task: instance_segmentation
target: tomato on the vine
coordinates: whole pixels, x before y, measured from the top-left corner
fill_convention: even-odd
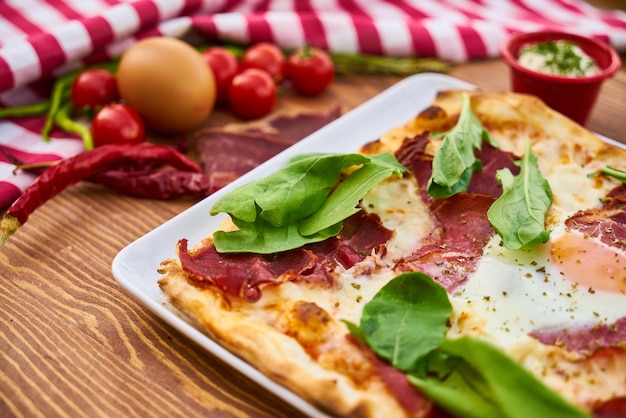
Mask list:
[[[228,91],[231,83],[239,68],[239,63],[237,58],[232,52],[225,48],[215,46],[217,47],[212,47],[202,52],[202,56],[213,72],[216,84],[216,102],[219,104],[225,104],[228,100]]]
[[[113,103],[120,99],[116,78],[112,73],[105,69],[93,68],[84,71],[77,76],[72,85],[70,94],[72,103],[75,108],[80,109],[86,107],[93,109]]]
[[[111,104],[102,108],[94,117],[91,123],[91,132],[95,147],[107,144],[123,144],[121,143],[135,144],[143,142],[145,138],[145,129],[143,121],[137,112],[130,107],[122,104]]]
[[[321,49],[310,47],[306,47],[293,52],[289,57],[287,65],[287,71],[288,77],[294,90],[302,95],[313,96],[321,93],[328,88],[334,77],[335,68],[332,60],[328,54]]]
[[[243,55],[241,60],[240,67],[243,70],[251,68],[256,68],[268,72],[276,84],[280,84],[284,80],[286,73],[286,60],[285,56],[279,47],[274,44],[267,42],[262,42],[253,45],[246,50]]]
[[[265,71],[254,68],[249,68],[236,75],[233,79],[229,89],[229,101],[231,111],[238,117],[242,119],[253,119],[261,117],[269,113],[273,109],[276,99],[276,86],[270,75]]]

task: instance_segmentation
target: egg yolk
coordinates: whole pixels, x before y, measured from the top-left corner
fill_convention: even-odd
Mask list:
[[[551,252],[552,260],[557,267],[568,280],[593,290],[602,290],[612,292],[620,292],[626,294],[626,253],[603,243],[599,239],[574,231],[568,231],[551,241]]]

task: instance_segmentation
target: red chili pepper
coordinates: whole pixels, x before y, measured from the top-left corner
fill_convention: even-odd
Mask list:
[[[121,144],[117,145],[105,145],[63,160],[45,170],[24,192],[9,208],[0,222],[0,248],[19,227],[25,223],[30,215],[45,202],[77,182],[110,170],[137,165],[145,167],[157,167],[168,166],[181,172],[201,173],[199,166],[183,154],[170,147],[156,145],[149,142],[136,145]]]
[[[152,172],[129,172],[125,170],[110,170],[91,177],[86,180],[103,185],[120,193],[139,198],[164,200],[177,198],[185,196],[199,198],[207,196],[216,191],[208,177],[202,173],[185,171],[163,170]]]

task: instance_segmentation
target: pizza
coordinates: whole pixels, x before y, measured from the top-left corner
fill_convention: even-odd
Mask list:
[[[379,417],[516,416],[626,416],[626,223],[625,150],[600,138],[552,110],[535,97],[520,94],[446,90],[414,118],[363,145],[355,154],[316,154],[299,156],[275,174],[240,187],[216,202],[211,212],[228,214],[219,229],[193,245],[182,236],[176,248],[178,257],[161,262],[159,286],[172,304],[213,339],[313,405],[333,416]]]

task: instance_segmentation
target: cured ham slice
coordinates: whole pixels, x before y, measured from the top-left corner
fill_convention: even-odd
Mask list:
[[[381,225],[379,215],[368,215],[363,212],[359,212],[344,221],[344,228],[339,236],[300,248],[273,255],[266,255],[251,253],[218,253],[212,244],[205,247],[200,251],[192,253],[187,250],[187,241],[183,239],[179,243],[178,250],[182,267],[189,275],[196,282],[216,285],[230,297],[242,297],[251,302],[257,301],[261,296],[260,285],[265,284],[279,285],[284,282],[301,280],[329,288],[333,282],[335,267],[340,266],[344,269],[348,269],[375,251],[380,252],[384,251],[384,245],[393,233]]]
[[[278,115],[260,124],[239,125],[221,128],[209,128],[200,133],[197,140],[197,147],[200,163],[206,176],[210,178],[211,182],[215,189],[219,189],[225,186],[280,152],[336,119],[340,116],[340,107],[335,107],[325,113],[300,113],[293,115]]]
[[[520,169],[514,164],[518,157],[485,143],[477,153],[477,157],[486,163],[482,165],[482,170],[474,173],[466,193],[459,193],[445,199],[436,199],[427,194],[427,185],[432,173],[432,156],[425,151],[430,139],[428,133],[407,139],[396,153],[396,159],[411,170],[416,179],[423,202],[428,204],[436,225],[428,236],[418,243],[415,252],[401,260],[397,265],[398,271],[422,271],[429,275],[450,292],[462,284],[474,270],[482,253],[483,247],[495,233],[487,217],[487,211],[491,205],[502,192],[502,187],[495,177],[496,170],[507,168],[516,176]]]

